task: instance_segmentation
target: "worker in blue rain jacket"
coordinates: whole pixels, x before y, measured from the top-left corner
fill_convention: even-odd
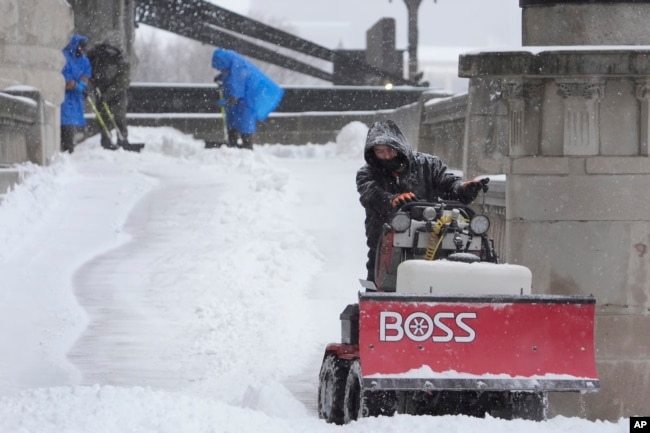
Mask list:
[[[225,112],[228,140],[229,146],[237,146],[238,138],[242,140],[242,148],[252,149],[253,141],[253,135],[256,131],[258,121],[264,121],[271,112],[275,110],[280,103],[285,91],[244,57],[234,51],[218,48],[213,52],[212,66],[220,72],[219,80],[222,82],[223,98],[218,101],[218,105],[225,108]]]
[[[74,135],[77,128],[85,126],[84,109],[85,92],[88,82],[92,75],[92,70],[90,62],[86,55],[86,46],[88,38],[75,33],[72,37],[70,41],[63,50],[66,62],[62,72],[65,82],[65,93],[64,100],[61,105],[61,151],[72,153],[74,149]]]

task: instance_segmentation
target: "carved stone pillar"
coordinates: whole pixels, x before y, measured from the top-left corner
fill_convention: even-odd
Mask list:
[[[564,138],[563,143],[564,155],[568,156],[587,155],[598,155],[600,150],[599,123],[599,104],[604,94],[604,81],[569,81],[557,80],[558,93],[564,100]]]
[[[541,98],[543,91],[543,85],[541,80],[526,81],[520,80],[504,80],[501,85],[500,97],[506,101],[508,108],[509,142],[509,156],[526,156],[539,155]]]
[[[644,80],[640,80],[636,82],[635,96],[640,101],[639,114],[639,155],[644,156],[649,156],[648,150],[650,139],[650,109],[649,105],[650,93],[650,80],[646,79]]]

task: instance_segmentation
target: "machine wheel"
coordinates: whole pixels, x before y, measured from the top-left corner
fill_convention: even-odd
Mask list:
[[[357,420],[362,417],[391,416],[397,411],[397,399],[395,391],[376,391],[364,390],[362,383],[362,377],[359,359],[353,361],[350,367],[345,386],[344,412],[344,423],[349,423]]]
[[[338,358],[335,354],[330,354],[325,356],[321,368],[319,376],[318,405],[318,410],[319,418],[326,420],[326,422],[341,425],[344,421],[344,403],[346,382],[350,365],[350,361]]]

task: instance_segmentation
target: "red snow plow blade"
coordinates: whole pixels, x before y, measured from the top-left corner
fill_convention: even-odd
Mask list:
[[[594,340],[595,300],[590,296],[523,295],[519,296],[458,296],[402,295],[391,293],[359,293],[359,356],[362,361],[362,379],[364,388],[378,390],[500,390],[539,391],[596,391],[599,387],[595,361]]]

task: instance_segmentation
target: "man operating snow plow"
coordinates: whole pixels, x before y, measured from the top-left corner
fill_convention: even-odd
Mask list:
[[[594,392],[599,388],[594,349],[595,299],[591,296],[536,295],[531,293],[532,275],[527,267],[500,263],[492,242],[487,236],[489,221],[485,215],[476,215],[470,207],[459,202],[439,201],[432,203],[413,202],[399,208],[385,227],[377,249],[375,282],[361,281],[366,291],[359,294],[359,304],[348,305],[341,315],[342,340],[327,346],[320,371],[318,401],[319,417],[331,423],[344,424],[366,416],[392,415],[396,413],[423,415],[458,414],[539,420],[546,419],[548,392]]]

